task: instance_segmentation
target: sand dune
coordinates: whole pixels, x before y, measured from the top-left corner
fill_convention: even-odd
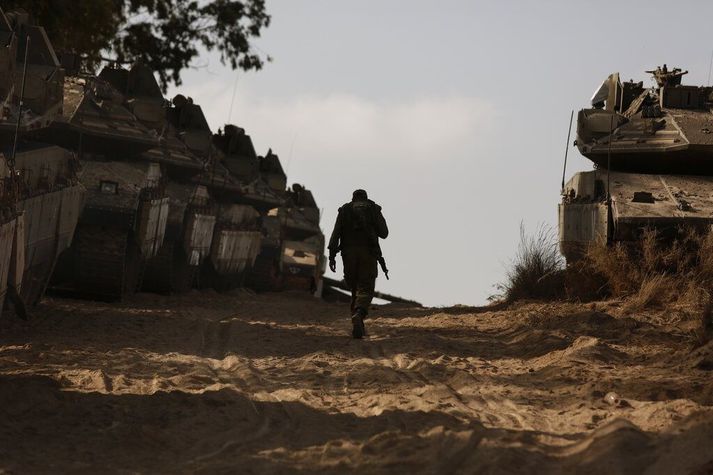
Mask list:
[[[625,316],[621,303],[575,304],[520,304],[500,311],[478,308],[423,309],[393,306],[379,307],[368,322],[369,339],[352,341],[345,307],[294,294],[254,295],[243,291],[228,295],[205,292],[170,298],[139,294],[127,303],[111,304],[46,299],[28,326],[6,318],[0,322],[0,473],[136,473],[660,473],[713,474],[713,343],[698,348],[680,308]],[[609,405],[603,397],[612,390],[621,397],[618,405]]]

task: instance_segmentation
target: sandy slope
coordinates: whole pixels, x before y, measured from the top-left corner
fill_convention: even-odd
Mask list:
[[[141,294],[123,305],[48,299],[28,327],[6,319],[0,324],[0,473],[74,472],[161,473],[346,473],[572,473],[713,473],[713,343],[695,350],[683,310],[624,316],[618,303],[601,303],[596,306],[524,304],[496,312],[465,308],[437,309],[382,307],[367,324],[371,336],[362,342],[349,339],[344,307],[290,294],[257,296],[243,292],[227,295],[195,292],[175,299]],[[603,402],[604,394],[615,390],[624,400],[617,408]]]

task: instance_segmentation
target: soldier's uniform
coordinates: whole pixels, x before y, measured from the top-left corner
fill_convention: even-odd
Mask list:
[[[364,334],[363,320],[367,314],[374,294],[375,282],[378,273],[377,266],[381,253],[379,239],[385,239],[388,235],[388,228],[379,205],[368,199],[366,192],[362,190],[356,190],[353,196],[353,200],[340,208],[332,235],[328,246],[329,250],[330,267],[334,270],[336,254],[341,251],[344,270],[344,278],[352,293],[352,308],[353,336],[360,339]]]

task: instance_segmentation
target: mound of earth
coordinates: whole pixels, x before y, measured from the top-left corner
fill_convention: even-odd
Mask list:
[[[206,292],[170,297],[141,294],[119,304],[54,299],[44,300],[28,325],[6,317],[0,323],[0,473],[94,472],[123,473],[573,473],[710,473],[713,468],[713,388],[711,346],[698,345],[693,334],[670,324],[679,317],[665,313],[626,315],[618,302],[598,303],[596,307],[571,304],[518,304],[508,308],[421,308],[393,305],[376,308],[367,323],[369,337],[361,341],[351,339],[347,307],[296,294],[253,294],[241,291],[230,294]],[[617,393],[616,404],[606,403],[605,394]]]

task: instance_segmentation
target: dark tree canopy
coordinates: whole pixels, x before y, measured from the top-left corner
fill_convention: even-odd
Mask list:
[[[181,84],[181,71],[193,65],[201,47],[220,54],[221,61],[234,69],[259,70],[269,57],[263,58],[252,49],[250,40],[260,36],[262,29],[270,25],[270,17],[265,10],[265,0],[3,0],[3,7],[6,11],[16,7],[25,8],[37,23],[45,28],[56,50],[81,54],[89,68],[96,67],[102,59],[112,59],[127,63],[140,61],[156,71],[165,90],[169,83]]]

